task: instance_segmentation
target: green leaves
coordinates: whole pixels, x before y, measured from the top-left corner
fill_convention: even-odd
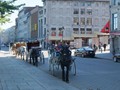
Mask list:
[[[2,24],[9,21],[10,20],[8,16],[14,12],[14,11],[19,9],[20,7],[25,5],[26,4],[14,5],[14,2],[18,0],[11,0],[12,1],[8,0],[0,0],[0,24]]]
[[[9,16],[9,14],[6,14],[4,17],[0,17],[0,24],[3,24],[10,21]]]

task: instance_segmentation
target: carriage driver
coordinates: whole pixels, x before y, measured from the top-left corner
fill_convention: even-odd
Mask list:
[[[69,82],[69,71],[72,57],[71,56],[71,51],[70,51],[68,46],[67,45],[63,45],[62,47],[62,51],[61,49],[60,54],[61,54],[60,57],[61,58],[60,61],[62,72],[62,80],[67,82],[68,84]],[[66,68],[66,73],[65,70],[65,66]]]

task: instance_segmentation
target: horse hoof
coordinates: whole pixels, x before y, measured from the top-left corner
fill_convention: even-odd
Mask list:
[[[66,81],[66,83],[69,83],[69,81]]]

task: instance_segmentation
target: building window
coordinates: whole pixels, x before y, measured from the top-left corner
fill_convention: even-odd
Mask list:
[[[85,18],[81,18],[80,25],[85,25]]]
[[[97,7],[99,6],[99,2],[97,2],[95,3]]]
[[[91,6],[91,2],[87,2],[87,6]]]
[[[44,3],[44,6],[46,6],[46,2],[43,0],[44,1],[43,5]]]
[[[92,18],[87,18],[86,24],[88,25],[92,25]]]
[[[75,1],[74,6],[78,6],[78,3],[76,2]]]
[[[81,34],[85,34],[85,28],[80,28],[80,32]]]
[[[73,24],[75,25],[79,25],[79,17],[74,17],[73,20]]]
[[[56,28],[51,28],[51,30],[56,30]]]
[[[51,36],[56,36],[56,32],[54,31],[52,31]]]
[[[112,23],[113,27],[113,30],[117,30],[118,26],[118,17],[117,13],[113,14],[112,13],[113,25]]]
[[[46,36],[46,28],[44,28],[44,36]]]
[[[51,36],[56,36],[56,28],[51,28]]]
[[[79,14],[79,9],[74,9],[73,15],[74,14]]]
[[[113,1],[113,5],[116,5],[116,0],[111,0]]]
[[[86,34],[92,34],[92,29],[91,28],[87,28],[86,30]]]
[[[84,15],[85,13],[85,9],[81,9],[81,15]]]
[[[44,14],[46,14],[46,9],[44,9]]]
[[[95,8],[94,13],[97,17],[99,14],[99,13],[98,9],[96,9]]]
[[[81,2],[81,4],[80,2],[81,6],[85,6],[85,2]]]
[[[73,33],[75,34],[79,34],[79,28],[73,28]]]
[[[94,20],[94,26],[99,26],[99,20],[100,19],[96,18]]]
[[[87,13],[88,15],[92,15],[92,9],[87,9]]]
[[[37,24],[34,24],[34,29],[36,32],[37,28]]]
[[[44,26],[46,23],[46,16],[44,19]]]
[[[59,36],[63,36],[63,28],[59,28]]]
[[[39,13],[41,16],[43,14],[43,10],[42,9]]]

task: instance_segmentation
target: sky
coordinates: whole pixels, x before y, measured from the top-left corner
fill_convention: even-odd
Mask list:
[[[25,7],[30,6],[30,7],[38,5],[41,6],[43,6],[42,0],[17,0],[15,3],[15,5],[19,5],[25,3]],[[20,10],[16,11],[10,16],[11,21],[10,19],[10,22],[3,25],[1,27],[4,29],[10,28],[10,27],[15,25],[15,19],[19,16],[17,16],[19,11]]]

